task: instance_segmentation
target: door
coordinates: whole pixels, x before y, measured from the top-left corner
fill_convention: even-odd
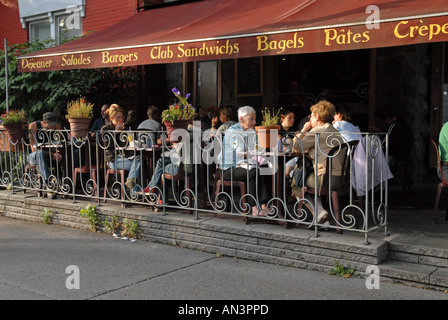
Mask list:
[[[201,107],[218,106],[218,61],[201,61],[197,62],[196,77],[197,80],[196,85],[196,107]]]

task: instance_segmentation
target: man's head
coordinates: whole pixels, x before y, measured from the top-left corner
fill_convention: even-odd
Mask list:
[[[52,112],[47,112],[43,114],[43,119],[42,117],[43,122],[46,126],[46,127],[54,129],[59,122],[57,116]]]
[[[156,106],[150,105],[152,106],[149,106],[147,111],[147,115],[149,119],[153,119],[157,121],[160,121],[160,110]]]
[[[101,109],[101,114],[102,118],[107,119],[108,119],[109,116],[108,115],[106,112],[109,107],[109,104],[104,104]]]

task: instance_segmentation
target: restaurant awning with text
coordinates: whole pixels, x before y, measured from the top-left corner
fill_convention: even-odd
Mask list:
[[[448,41],[448,0],[442,0],[275,0],[206,0],[158,8],[141,12],[112,26],[68,43],[19,57],[19,72],[62,70],[68,69],[134,66],[138,65],[252,57],[364,49]]]

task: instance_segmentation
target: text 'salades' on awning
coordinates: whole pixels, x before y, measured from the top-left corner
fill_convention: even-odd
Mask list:
[[[114,25],[79,39],[62,45],[19,57],[19,71],[24,72],[113,67],[209,60],[322,52],[365,49],[448,41],[448,0],[410,0],[406,1],[386,0],[347,0],[306,0],[302,1],[280,0],[207,0],[154,9],[141,12]]]

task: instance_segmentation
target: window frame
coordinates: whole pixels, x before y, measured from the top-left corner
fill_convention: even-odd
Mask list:
[[[70,11],[67,14],[67,9],[62,10],[54,11],[44,14],[40,14],[24,18],[21,18],[22,22],[22,26],[24,29],[28,29],[28,36],[30,41],[36,39],[34,32],[36,32],[31,28],[35,25],[42,23],[49,22],[50,26],[50,38],[56,42],[54,43],[60,44],[61,42],[59,22],[62,17],[68,17],[74,12]],[[85,16],[84,6],[77,6],[79,9],[79,24],[80,26],[78,35],[73,35],[73,37],[77,36],[81,36],[83,33],[82,28],[83,24],[82,21]]]

